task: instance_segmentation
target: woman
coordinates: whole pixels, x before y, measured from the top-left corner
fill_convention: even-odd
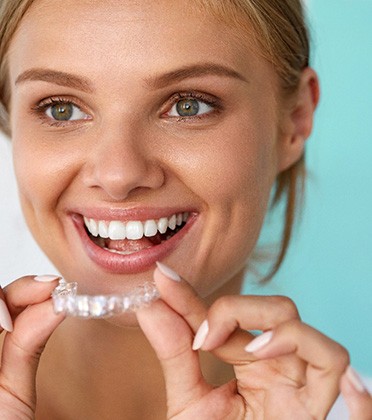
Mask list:
[[[359,397],[356,406],[368,415],[369,396],[350,370],[347,350],[300,321],[295,304],[283,297],[238,297],[246,265],[256,243],[273,185],[277,183],[277,197],[288,194],[285,234],[278,266],[288,243],[296,203],[296,185],[301,181],[305,141],[309,136],[319,95],[317,76],[308,65],[308,43],[299,2],[231,2],[112,2],[27,0],[3,1],[1,16],[1,82],[2,127],[11,137],[22,209],[32,234],[65,279],[78,282],[80,290],[90,295],[128,293],[153,277],[161,298],[133,315],[124,314],[100,320],[83,320],[54,314],[49,296],[58,283],[58,276],[27,276],[7,286],[0,304],[2,327],[12,333],[5,335],[2,355],[0,407],[4,418],[77,419],[162,419],[325,418],[338,393],[340,383]],[[244,331],[260,329],[266,332],[256,338]]]

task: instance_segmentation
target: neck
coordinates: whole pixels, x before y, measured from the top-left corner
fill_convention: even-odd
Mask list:
[[[109,324],[104,321],[70,319],[65,320],[52,337],[43,355],[39,371],[38,394],[38,419],[55,418],[88,418],[92,419],[111,418],[126,418],[130,420],[138,418],[151,418],[151,411],[147,414],[146,410],[157,406],[161,418],[165,418],[165,394],[158,391],[164,388],[160,367],[154,353],[139,329],[128,327],[122,328]],[[62,407],[60,412],[55,411],[56,407]],[[147,404],[142,404],[145,398]]]

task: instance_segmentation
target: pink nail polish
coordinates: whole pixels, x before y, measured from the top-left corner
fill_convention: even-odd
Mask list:
[[[354,369],[350,366],[346,369],[346,375],[353,388],[360,393],[364,393],[366,390],[366,388],[363,383],[359,376]]]
[[[156,262],[158,268],[161,272],[163,274],[168,278],[171,280],[178,282],[182,281],[181,280],[181,277],[174,271],[170,268],[162,263],[158,262]]]
[[[13,332],[13,324],[9,311],[5,302],[1,299],[0,300],[0,326],[5,330],[9,332]]]
[[[207,320],[203,321],[198,330],[195,336],[192,347],[193,350],[199,350],[202,346],[204,343],[209,331],[209,325]]]
[[[245,347],[245,351],[251,353],[255,352],[261,349],[268,344],[271,340],[273,335],[272,331],[267,331],[254,339]]]
[[[44,283],[52,282],[53,281],[62,278],[56,275],[37,275],[39,276],[35,276],[34,279],[36,281]]]

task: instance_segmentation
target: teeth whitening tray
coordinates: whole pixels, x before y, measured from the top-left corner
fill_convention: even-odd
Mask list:
[[[54,289],[52,296],[55,314],[64,313],[69,316],[91,319],[105,318],[128,312],[134,312],[140,308],[148,305],[153,301],[159,298],[159,293],[154,284],[149,282],[141,286],[136,288],[127,294],[119,295],[77,295],[77,282],[68,283],[63,279],[61,279],[58,286]]]

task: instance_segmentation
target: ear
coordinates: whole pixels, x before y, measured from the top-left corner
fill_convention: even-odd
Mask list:
[[[306,140],[310,135],[312,130],[314,113],[319,100],[319,83],[317,75],[314,70],[310,68],[305,68],[302,73],[298,89],[291,100],[290,107],[282,115],[281,132],[278,147],[278,173],[287,169],[298,161],[303,156]]]

